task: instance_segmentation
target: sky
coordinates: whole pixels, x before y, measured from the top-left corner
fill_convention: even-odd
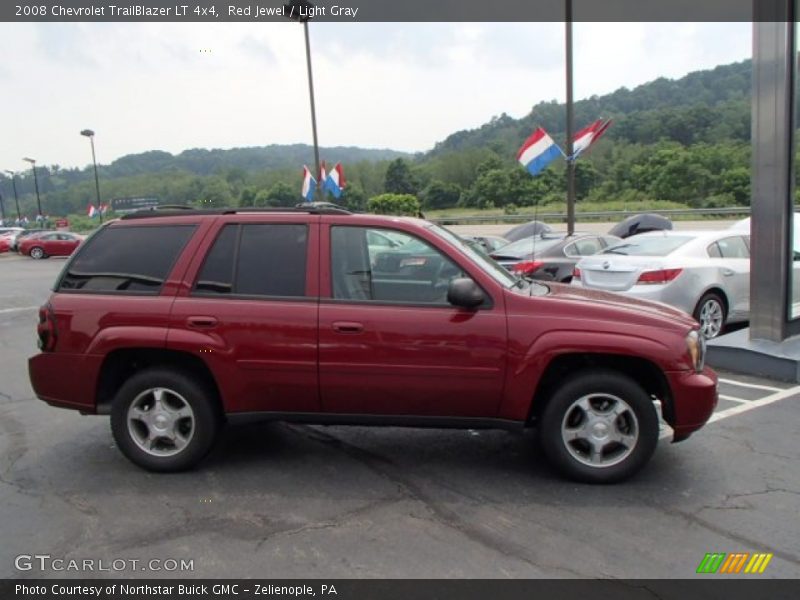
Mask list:
[[[92,163],[88,140],[78,134],[84,128],[94,129],[98,163],[106,164],[123,155],[157,149],[175,154],[190,148],[227,148],[312,142],[304,37],[300,26],[289,21],[270,23],[0,23],[0,88],[5,108],[0,130],[0,170],[23,170],[30,167],[21,157],[34,157],[38,164],[81,167]],[[310,23],[310,33],[320,146],[341,145],[423,152],[458,130],[474,128],[503,113],[522,118],[539,101],[565,98],[563,23]],[[752,25],[747,23],[578,23],[574,25],[574,80],[576,100],[638,85],[659,77],[678,78],[688,73],[749,58],[752,53]]]

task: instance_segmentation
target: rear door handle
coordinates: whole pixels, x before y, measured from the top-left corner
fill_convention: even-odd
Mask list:
[[[724,276],[731,276],[735,274],[735,271],[731,270],[732,269],[724,268],[722,272]]]
[[[218,322],[217,318],[210,316],[191,316],[187,318],[187,324],[190,328],[201,329],[208,329],[213,328],[217,326]]]
[[[353,322],[341,321],[339,322],[334,322],[332,325],[333,330],[338,333],[349,334],[355,334],[362,333],[364,329],[363,323]]]

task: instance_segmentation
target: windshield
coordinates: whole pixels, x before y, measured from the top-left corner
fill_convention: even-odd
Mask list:
[[[490,276],[496,281],[505,287],[510,287],[516,284],[518,279],[498,264],[485,253],[476,251],[470,244],[458,236],[447,230],[435,224],[431,224],[429,230],[447,241],[451,244],[462,249],[482,271]]]
[[[636,256],[646,256],[661,257],[669,254],[693,239],[691,236],[667,236],[658,235],[654,236],[636,236],[604,250],[601,254],[616,254]]]
[[[542,252],[549,249],[563,241],[563,237],[556,237],[538,238],[528,237],[504,246],[495,252],[499,255],[519,257],[527,256],[532,254]]]

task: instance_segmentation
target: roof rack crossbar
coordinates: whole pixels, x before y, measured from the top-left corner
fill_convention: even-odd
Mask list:
[[[241,207],[235,208],[201,209],[183,206],[168,205],[155,208],[141,210],[123,215],[120,219],[125,220],[160,217],[206,215],[226,215],[256,213],[289,213],[323,215],[348,215],[353,213],[344,209],[325,207],[310,207],[306,208],[288,207]]]

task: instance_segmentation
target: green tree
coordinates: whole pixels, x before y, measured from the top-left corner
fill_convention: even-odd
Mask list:
[[[407,194],[416,195],[419,189],[419,182],[412,172],[407,162],[403,158],[398,158],[389,164],[386,172],[385,183],[385,189],[386,193],[399,194]]]
[[[447,208],[456,206],[460,200],[461,194],[461,190],[458,185],[451,183],[446,183],[439,180],[434,180],[421,192],[422,205],[427,209]]]
[[[409,194],[394,194],[386,193],[370,198],[367,204],[367,210],[371,213],[390,215],[398,215],[417,216],[421,210],[420,203],[416,196]]]

